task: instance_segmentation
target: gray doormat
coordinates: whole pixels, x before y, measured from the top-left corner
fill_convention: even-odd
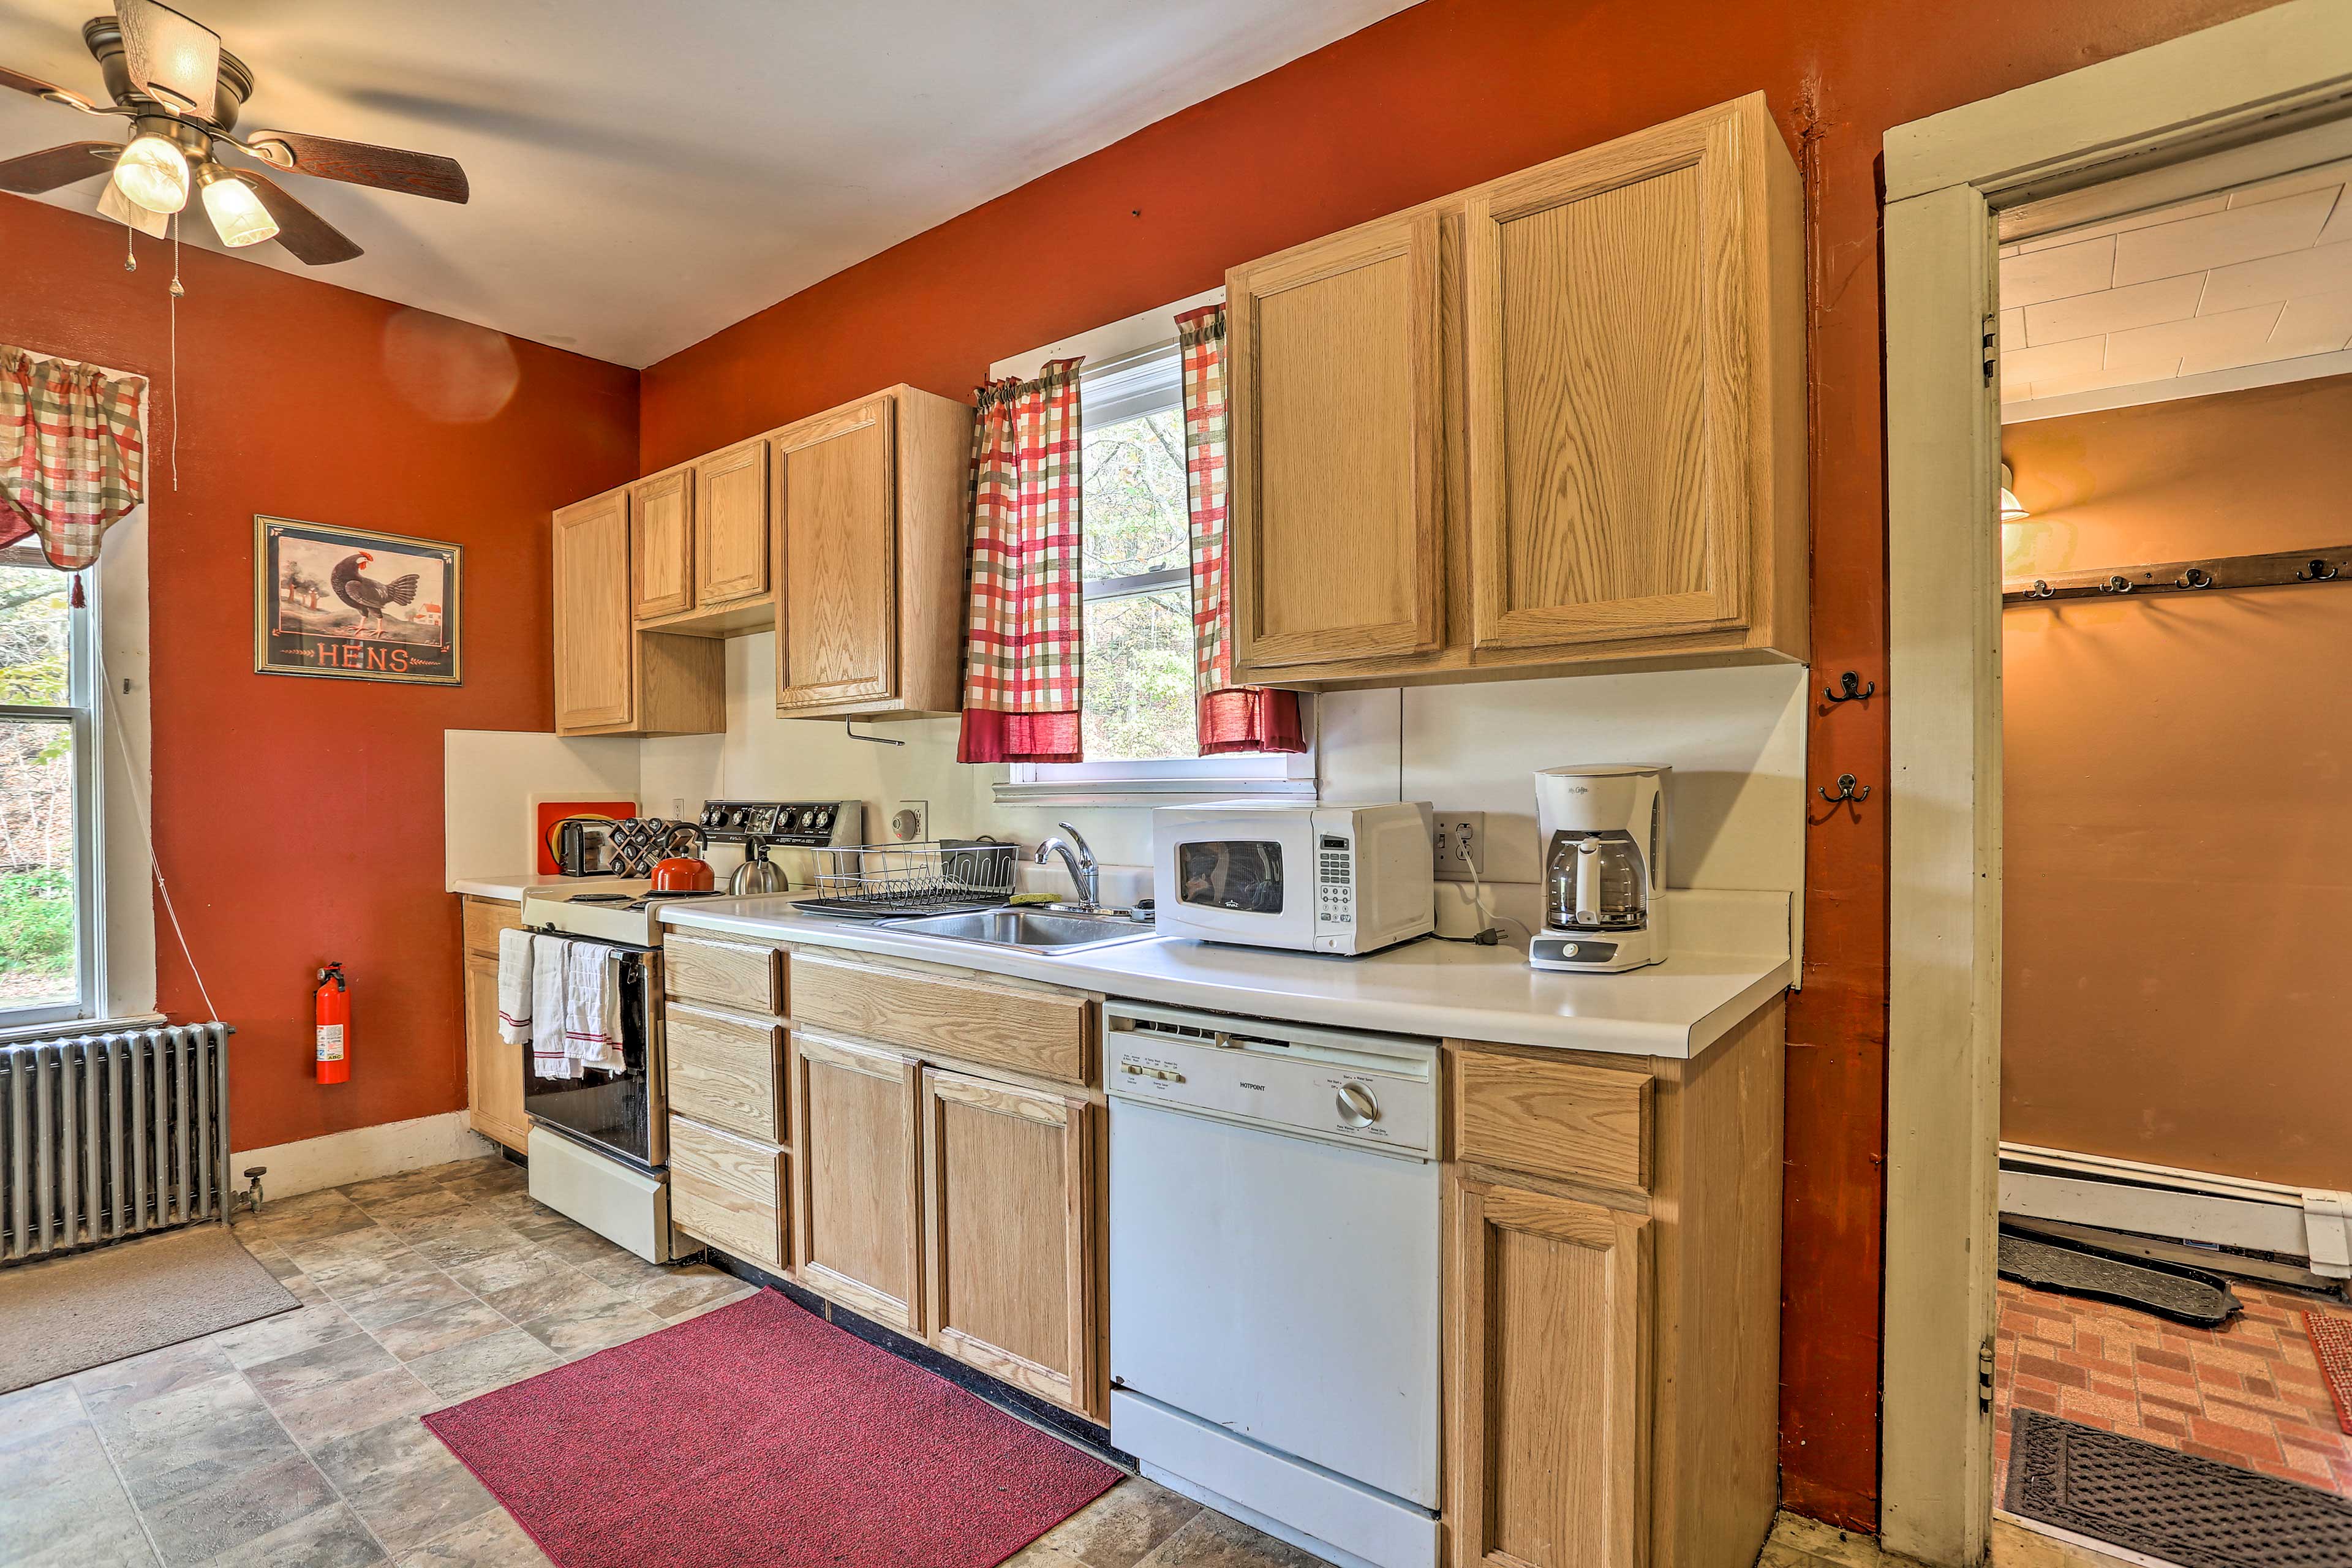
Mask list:
[[[2022,1408],[2013,1411],[2006,1506],[2009,1511],[2189,1568],[2352,1568],[2352,1500]]]
[[[2132,1307],[2205,1329],[2218,1327],[2243,1309],[2223,1277],[2183,1267],[2133,1258],[2076,1243],[2060,1244],[2004,1231],[1998,1237],[1998,1270],[2001,1276],[2043,1289]]]
[[[0,1268],[0,1394],[295,1309],[301,1304],[237,1241],[225,1224],[205,1223],[71,1255]]]

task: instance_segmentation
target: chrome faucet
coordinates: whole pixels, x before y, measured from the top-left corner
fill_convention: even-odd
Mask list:
[[[1041,866],[1048,864],[1051,855],[1059,852],[1078,893],[1078,909],[1083,912],[1093,913],[1098,910],[1099,866],[1085,837],[1072,826],[1066,822],[1056,824],[1069,838],[1051,837],[1038,845],[1033,862]]]

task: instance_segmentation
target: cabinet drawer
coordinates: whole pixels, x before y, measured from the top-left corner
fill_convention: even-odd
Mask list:
[[[1072,1083],[1090,1082],[1092,1035],[1091,1000],[1083,994],[1010,985],[854,963],[802,949],[794,953],[793,1020],[796,1024]]]
[[[783,1153],[773,1145],[742,1138],[674,1114],[668,1126],[672,1223],[725,1250],[780,1270],[786,1268]]]
[[[499,945],[499,933],[505,930],[520,928],[522,923],[518,903],[467,896],[463,902],[464,940],[467,952],[495,958]]]
[[[783,1031],[780,1026],[671,1002],[664,1012],[668,1102],[673,1111],[769,1143],[785,1142],[784,1075],[781,1068]]]
[[[1650,1074],[1463,1046],[1454,1051],[1454,1151],[1460,1161],[1621,1188],[1646,1189],[1650,1181],[1653,1092]]]
[[[753,1013],[781,1016],[785,1012],[784,965],[781,951],[761,943],[670,935],[664,942],[665,992],[668,995]]]

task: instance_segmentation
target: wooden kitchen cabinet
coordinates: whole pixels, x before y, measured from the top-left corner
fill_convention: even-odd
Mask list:
[[[693,595],[695,607],[702,613],[765,597],[770,589],[769,442],[761,437],[698,460],[694,466]]]
[[[700,733],[724,729],[724,645],[709,638],[639,631],[634,625],[632,590],[632,488],[625,487],[564,508],[553,514],[551,559],[556,731],[565,735]]]
[[[632,521],[633,616],[641,622],[688,612],[695,606],[695,470],[688,465],[639,480],[630,489]]]
[[[462,926],[465,935],[463,974],[469,1125],[478,1132],[520,1152],[527,1149],[529,1122],[523,1108],[523,1046],[508,1044],[500,1038],[498,992],[498,933],[504,927],[520,923],[519,907],[512,902],[466,896],[462,904]]]
[[[933,1344],[950,1355],[1043,1398],[1100,1419],[1107,1415],[1097,1384],[1097,1111],[1084,1098],[1025,1088],[969,1074],[926,1068],[921,1074],[926,1303]]]
[[[1237,679],[1318,686],[1414,683],[1663,666],[1803,660],[1809,656],[1801,199],[1794,164],[1760,95],[1751,95],[1230,271]]]
[[[786,427],[771,437],[776,625],[777,710],[780,716],[822,718],[913,716],[960,711],[961,633],[971,411],[967,405],[901,385]]]
[[[919,1068],[895,1052],[811,1035],[796,1028],[792,1040],[795,1251],[799,1281],[877,1321],[919,1336],[925,1332],[919,1181]]]
[[[1757,1558],[1778,1503],[1778,1373],[1785,1001],[1777,997],[1690,1059],[1617,1056],[1446,1041],[1450,1153],[1444,1287],[1448,1519],[1452,1568],[1744,1568]]]

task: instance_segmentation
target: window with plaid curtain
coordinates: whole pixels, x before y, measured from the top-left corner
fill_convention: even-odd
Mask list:
[[[1079,358],[1050,362],[1033,383],[1010,379],[978,388],[971,481],[971,517],[964,702],[957,760],[962,763],[1074,763],[1083,760],[1080,700],[1083,674],[1082,529]]]
[[[1215,303],[1177,316],[1181,353],[1195,631],[1199,748],[1202,755],[1238,752],[1303,752],[1306,749],[1297,692],[1233,684],[1233,615],[1227,502],[1226,309]]]
[[[143,492],[143,447],[140,426],[140,405],[146,383],[140,377],[118,376],[76,362],[37,357],[22,349],[0,345],[0,548],[37,533],[50,564],[75,573],[95,563],[106,528],[139,505]]]

